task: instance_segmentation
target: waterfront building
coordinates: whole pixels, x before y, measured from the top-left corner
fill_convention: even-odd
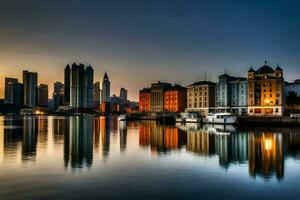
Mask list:
[[[283,70],[278,66],[274,69],[267,65],[266,61],[265,64],[257,70],[253,70],[252,66],[248,72],[248,115],[276,115],[281,116],[283,113],[283,81],[284,83],[283,74]]]
[[[98,80],[93,86],[93,95],[94,107],[97,109],[99,109],[100,100],[101,94],[100,83]]]
[[[36,95],[38,79],[38,74],[35,72],[23,71],[23,78],[24,96],[24,105],[28,107],[35,107],[36,105],[37,93]]]
[[[106,72],[105,72],[102,83],[102,93],[101,98],[102,98],[101,102],[108,102],[110,99],[110,81],[108,76]]]
[[[24,97],[23,90],[23,84],[16,82],[9,82],[7,87],[9,92],[9,97],[8,95],[6,103],[12,104],[19,107],[23,105],[23,95]]]
[[[163,112],[164,110],[164,91],[171,88],[173,86],[169,83],[158,82],[156,83],[151,84],[150,93],[150,111],[155,112]]]
[[[142,112],[149,112],[150,110],[150,98],[151,94],[150,92],[150,88],[144,88],[144,89],[139,91],[139,111]]]
[[[71,82],[70,83],[71,79],[71,71],[70,66],[68,63],[67,65],[64,72],[64,103],[65,105],[69,105],[70,103],[70,94],[71,84],[70,86]]]
[[[202,115],[205,116],[209,113],[215,110],[215,90],[216,84],[212,82],[208,81],[198,81],[200,82],[195,82],[194,84],[187,86],[187,111],[190,112],[197,112]]]
[[[90,109],[94,107],[93,100],[93,68],[90,66],[86,67],[82,64],[76,65],[78,64],[74,63],[71,70],[70,77],[70,106],[73,108],[86,108]]]
[[[121,98],[126,101],[127,101],[127,98],[128,92],[125,88],[121,88],[120,91],[120,98]]]
[[[19,80],[15,78],[5,77],[5,87],[4,94],[5,92],[4,97],[5,102],[8,102],[11,95],[11,91],[12,92],[10,87],[9,86],[10,83],[17,83],[18,81]]]
[[[48,85],[42,84],[41,83],[38,87],[37,94],[37,100],[38,106],[43,107],[47,107],[48,105]]]
[[[55,82],[54,85],[54,90],[52,98],[53,98],[54,109],[57,110],[59,106],[65,105],[64,104],[64,99],[65,95],[64,91],[65,87],[63,83],[59,82]]]
[[[284,86],[284,90],[285,96],[288,95],[289,92],[295,92],[299,97],[300,95],[300,79],[296,79],[298,80],[294,80],[294,82],[285,82]]]
[[[186,108],[186,100],[187,102],[186,93],[186,88],[179,85],[175,85],[165,91],[164,94],[164,111],[169,112],[184,112]]]
[[[230,112],[236,115],[240,115],[248,113],[247,112],[247,78],[241,77],[235,77],[225,74],[219,76],[219,80],[216,86],[216,109],[219,111],[226,112]]]
[[[93,92],[93,87],[94,79],[93,81],[94,72],[93,68],[91,66],[87,66],[84,71],[83,84],[83,103],[82,107],[84,108],[88,108],[90,109],[94,108],[94,104],[93,97],[94,99]]]

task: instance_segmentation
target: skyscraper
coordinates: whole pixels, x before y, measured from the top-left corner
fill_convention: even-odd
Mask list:
[[[84,71],[83,90],[83,107],[86,108],[94,108],[93,93],[93,81],[94,83],[93,77],[94,71],[92,67],[91,66],[87,66]]]
[[[36,105],[36,92],[38,80],[38,76],[36,72],[23,71],[23,78],[24,96],[24,105],[30,107],[35,107]]]
[[[48,85],[42,84],[41,83],[38,87],[37,97],[38,106],[45,107],[49,106],[48,105]]]
[[[13,104],[17,106],[22,106],[23,104],[23,95],[24,97],[23,90],[23,84],[16,82],[9,82],[7,87],[8,87],[9,92],[9,96],[7,98],[6,103]]]
[[[100,83],[98,80],[94,85],[93,87],[94,93],[93,97],[94,101],[94,104],[95,108],[98,108],[100,103],[100,98],[101,94]]]
[[[121,88],[120,91],[120,98],[126,101],[127,101],[127,96],[128,92],[125,88]]]
[[[11,91],[9,85],[9,83],[17,83],[18,81],[18,79],[14,78],[5,77],[5,101],[8,102],[11,95]]]
[[[70,103],[70,74],[71,68],[70,70],[70,65],[68,64],[65,69],[64,80],[64,103],[65,105],[69,105]]]
[[[54,85],[54,90],[52,98],[53,98],[54,109],[57,110],[59,106],[63,105],[64,103],[64,84],[60,82],[55,82]]]
[[[72,64],[72,68],[70,71],[70,104],[69,105],[74,108],[87,108],[91,109],[94,105],[93,100],[93,74],[94,72],[92,67],[90,66],[86,67],[82,64],[76,65],[78,64],[74,63]],[[65,69],[65,78],[68,79],[67,75],[69,71]]]
[[[111,101],[110,100],[110,83],[109,78],[106,72],[105,73],[103,78],[102,87],[102,100],[100,101],[105,102]]]

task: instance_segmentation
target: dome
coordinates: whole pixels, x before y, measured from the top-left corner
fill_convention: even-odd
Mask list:
[[[267,65],[265,65],[261,67],[257,70],[257,73],[262,74],[270,73],[274,73],[274,70],[270,67]]]

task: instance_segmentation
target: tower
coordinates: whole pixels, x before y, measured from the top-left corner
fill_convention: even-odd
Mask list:
[[[105,102],[111,101],[110,100],[110,83],[109,78],[106,72],[105,72],[102,83],[102,100],[100,101]]]

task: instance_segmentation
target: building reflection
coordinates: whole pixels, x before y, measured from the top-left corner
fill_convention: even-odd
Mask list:
[[[170,126],[159,125],[154,121],[148,121],[140,124],[139,131],[139,143],[140,145],[145,147],[150,145],[151,151],[151,152],[155,153],[159,153],[168,152],[168,151],[181,148],[182,145],[186,145],[186,133],[176,127]]]
[[[271,177],[275,173],[277,178],[280,179],[284,176],[284,162],[283,143],[283,139],[282,134],[268,133],[262,132],[264,133],[250,133],[249,136],[249,174],[254,177],[257,175],[261,175],[266,178]]]
[[[36,118],[32,116],[24,116],[23,119],[23,132],[22,151],[22,159],[23,161],[30,160],[35,161],[36,157],[36,151],[38,127],[38,123]]]
[[[122,152],[126,151],[127,141],[127,127],[128,129],[127,122],[125,121],[120,121],[119,124],[119,129],[120,137],[119,135],[120,147],[120,151]]]
[[[65,143],[64,153],[65,163],[65,167],[77,168],[88,167],[92,166],[93,156],[93,117],[91,116],[80,117],[76,116],[77,117],[70,117],[69,122],[69,131],[66,131],[64,144]]]

